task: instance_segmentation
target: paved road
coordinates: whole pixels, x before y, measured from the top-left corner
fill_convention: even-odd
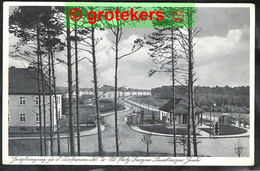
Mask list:
[[[143,134],[133,131],[126,123],[123,119],[123,118],[129,114],[130,114],[130,110],[123,112],[119,112],[118,117],[119,130],[120,144],[120,151],[141,151],[146,152],[146,146],[142,143],[141,139],[143,135]],[[115,129],[114,122],[114,115],[108,115],[110,116],[106,116],[105,121],[107,125],[106,130],[102,133],[102,137],[103,147],[105,152],[115,152],[115,136],[114,127]],[[157,137],[152,137],[153,143],[150,149],[151,152],[162,152],[169,153],[174,150],[173,149],[173,145],[168,143],[169,142],[171,138],[163,137],[159,137],[155,136]],[[97,152],[98,150],[97,134],[95,135],[88,136],[84,137],[81,137],[81,151],[89,153],[93,152]],[[63,143],[64,144],[62,147],[62,151],[67,151],[67,144]],[[163,144],[167,145],[167,148],[162,149],[161,145]],[[63,142],[67,142],[64,138]]]
[[[199,154],[206,156],[225,157],[235,157],[237,156],[234,151],[234,147],[237,142],[237,138],[225,138],[221,139],[198,139],[202,142],[198,144],[198,150]],[[146,152],[146,146],[141,141],[143,134],[134,131],[124,122],[123,118],[129,114],[130,114],[130,110],[122,112],[118,112],[119,135],[120,139],[120,152],[129,151],[139,151]],[[102,133],[102,137],[103,147],[105,152],[116,152],[115,144],[114,119],[114,115],[109,115],[105,117],[105,121],[107,125],[106,130]],[[173,154],[173,144],[169,143],[172,139],[172,137],[152,136],[152,144],[150,148],[150,152],[157,152]],[[89,153],[98,152],[98,147],[97,134],[88,136],[81,137],[81,151],[85,153]],[[243,151],[242,156],[248,156],[249,150],[249,140],[248,136],[243,138],[239,138],[240,143],[243,145]],[[62,152],[68,152],[67,139],[62,139]],[[182,147],[178,143],[177,149],[177,153],[182,153],[183,151]],[[124,101],[124,104],[127,105],[127,101]]]

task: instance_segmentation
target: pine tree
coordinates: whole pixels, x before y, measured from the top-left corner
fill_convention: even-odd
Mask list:
[[[102,39],[103,38],[96,38],[96,33],[95,35],[96,30],[104,30],[102,29],[98,29],[94,27],[88,28],[84,28],[84,26],[80,25],[80,21],[78,24],[78,21],[76,25],[74,25],[76,30],[75,39],[75,43],[79,41],[80,41],[81,45],[83,45],[83,48],[77,48],[75,45],[75,50],[77,49],[86,52],[92,56],[92,59],[87,57],[85,57],[81,59],[75,60],[78,61],[82,60],[86,58],[87,58],[90,63],[91,63],[93,71],[94,94],[95,98],[96,112],[96,116],[98,135],[98,142],[99,156],[100,156],[104,155],[102,139],[101,126],[101,119],[99,105],[99,101],[98,84],[97,65],[96,53],[96,49],[98,44]],[[91,11],[96,10],[92,7],[87,8],[87,7],[83,9],[87,11]],[[82,20],[86,20],[86,16],[82,16]],[[83,27],[80,29],[78,28]]]
[[[187,134],[188,132],[187,141],[187,156],[191,156],[191,149],[190,124],[190,120],[191,118],[192,132],[193,137],[192,140],[194,152],[194,156],[198,156],[197,145],[197,135],[196,128],[197,124],[195,122],[195,102],[194,91],[195,93],[194,85],[195,81],[196,81],[194,69],[194,49],[195,43],[193,43],[193,39],[196,37],[200,30],[196,29],[198,28],[193,28],[194,20],[196,9],[191,7],[185,7],[187,8],[183,8],[184,15],[188,18],[183,23],[186,29],[183,28],[179,33],[179,39],[177,39],[179,42],[182,48],[182,53],[186,55],[185,59],[188,63],[187,76],[188,98],[188,113],[187,122],[188,120],[187,129]]]
[[[126,25],[130,23],[129,22],[120,20],[116,20],[115,22],[109,22],[107,21],[103,23],[107,28],[109,28],[114,36],[115,40],[111,42],[113,42],[114,47],[112,47],[115,53],[115,72],[114,79],[115,77],[114,90],[114,101],[115,121],[115,133],[116,151],[116,155],[119,156],[119,138],[118,119],[117,107],[118,99],[118,74],[119,60],[132,54],[136,52],[142,48],[144,44],[144,40],[140,38],[136,39],[134,42],[134,44],[132,50],[128,53],[124,54],[120,56],[119,53],[119,47],[123,32],[123,28],[125,24]],[[126,8],[118,7],[110,7],[105,9],[107,10],[105,11],[114,11],[117,9],[121,12],[127,10]],[[131,22],[130,24],[134,24],[134,22],[133,21],[129,21]]]
[[[174,156],[176,156],[176,142],[175,109],[175,97],[176,99],[175,90],[175,83],[176,79],[175,77],[177,73],[177,67],[176,69],[178,55],[177,52],[175,44],[176,34],[176,26],[177,28],[176,23],[172,22],[172,18],[170,18],[166,17],[163,23],[158,21],[154,21],[153,24],[155,28],[155,31],[151,34],[149,36],[149,41],[147,41],[147,44],[151,46],[149,50],[150,51],[150,55],[153,61],[157,66],[157,68],[155,69],[150,70],[149,75],[150,76],[151,76],[157,72],[164,72],[169,73],[171,74],[172,86],[172,98],[171,96],[172,102],[172,109],[173,109],[170,116],[170,121],[173,126],[173,136],[174,152]],[[164,8],[163,10],[166,15],[164,16],[172,16],[168,14],[171,14],[173,10],[174,12],[174,8]],[[161,8],[157,8],[157,10],[162,10]]]

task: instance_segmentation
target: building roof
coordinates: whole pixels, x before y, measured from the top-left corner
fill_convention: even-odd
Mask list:
[[[188,110],[187,112],[187,103],[181,98],[175,98],[175,114],[187,114]],[[173,104],[173,99],[170,100],[163,106],[159,108],[159,110],[167,112],[169,112],[169,113],[173,111],[172,102]],[[195,108],[195,113],[198,114],[203,112],[200,108],[196,107]]]
[[[172,99],[170,100],[166,103],[166,104],[159,108],[160,110],[168,112],[171,112],[173,108],[172,109],[173,99]],[[180,98],[175,98],[175,106],[177,106],[180,102],[182,99]]]
[[[12,67],[10,68],[9,69],[9,94],[15,94],[19,95],[20,94],[25,95],[29,94],[28,95],[34,94],[34,95],[38,94],[37,72],[37,69],[32,67],[24,68],[18,68]],[[50,94],[48,82],[44,78],[44,86],[45,94]],[[56,91],[58,94],[62,94],[62,93],[57,87]],[[40,87],[42,91],[42,83],[40,86]]]
[[[103,85],[102,87],[97,90],[102,91],[114,91],[114,88],[111,86],[107,85]]]
[[[78,90],[83,91],[94,91],[94,89],[92,88],[81,88]]]
[[[68,91],[68,87],[56,87],[64,94],[66,94]]]

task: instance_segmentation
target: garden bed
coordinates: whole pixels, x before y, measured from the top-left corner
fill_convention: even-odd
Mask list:
[[[172,128],[168,128],[164,125],[150,125],[148,126],[137,126],[141,129],[147,131],[159,133],[168,134],[173,134],[173,130]],[[181,127],[176,127],[176,135],[186,135],[187,133],[187,128]],[[198,133],[197,135],[199,135]]]
[[[228,125],[220,125],[219,130],[219,134],[217,135],[229,135],[240,134],[248,132],[246,131],[248,130],[241,128],[243,127],[239,128],[234,126]],[[211,133],[211,128],[199,128],[202,130],[208,133]]]

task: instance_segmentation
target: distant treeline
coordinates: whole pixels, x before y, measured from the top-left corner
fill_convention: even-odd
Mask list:
[[[204,109],[205,111],[209,111],[210,102],[216,104],[216,107],[213,107],[212,111],[221,112],[230,112],[249,113],[249,86],[233,87],[233,88],[228,86],[224,87],[220,87],[216,86],[217,87],[195,87],[195,102],[196,106],[197,106]],[[170,99],[172,96],[172,90],[171,86],[165,86],[161,87],[155,88],[151,90],[151,94],[156,98],[165,99]],[[183,86],[176,86],[175,91],[177,97],[184,97],[187,92]]]

